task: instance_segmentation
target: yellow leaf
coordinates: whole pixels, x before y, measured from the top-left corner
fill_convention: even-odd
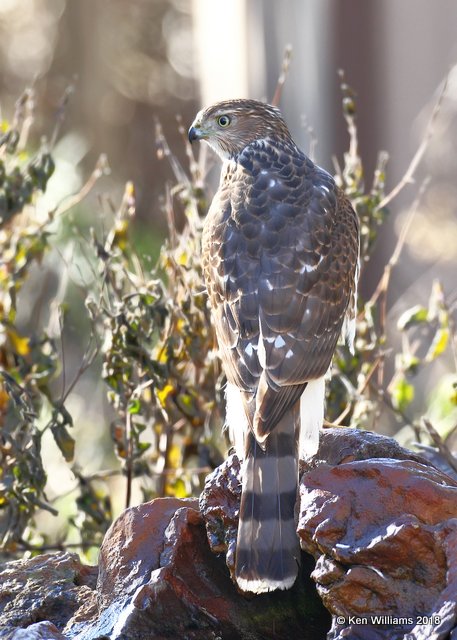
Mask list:
[[[188,256],[186,252],[184,252],[180,254],[178,260],[178,264],[181,266],[187,266],[188,262]]]
[[[128,245],[128,230],[129,228],[127,220],[118,220],[116,223],[114,232],[113,245],[118,247],[122,250],[125,250]]]
[[[181,466],[182,458],[182,452],[181,447],[175,444],[176,445],[172,445],[168,453],[168,466],[171,468],[176,469]]]
[[[135,196],[135,190],[134,183],[130,181],[128,181],[126,185],[125,192],[126,196],[129,198],[134,198]]]
[[[163,363],[167,363],[168,359],[168,353],[166,348],[161,347],[159,354],[157,358],[158,362]]]
[[[177,498],[184,498],[189,496],[189,493],[183,480],[178,478],[174,484],[174,496]]]
[[[177,322],[176,323],[176,328],[178,332],[182,332],[183,329],[187,326],[187,322],[182,318],[179,318]]]
[[[0,285],[4,286],[3,285],[8,282],[9,278],[9,274],[7,268],[3,265],[1,266],[0,267]]]
[[[449,338],[449,328],[445,326],[438,329],[433,341],[427,354],[425,360],[428,362],[434,361],[433,360],[444,352],[448,344]]]
[[[21,266],[26,263],[25,262],[27,256],[27,252],[25,247],[23,246],[19,246],[14,256],[14,260],[17,266]]]
[[[163,408],[164,407],[165,409],[167,397],[174,391],[174,387],[170,384],[166,384],[164,388],[159,390],[157,390],[157,396]]]
[[[4,411],[8,405],[10,399],[9,395],[4,388],[2,384],[0,384],[0,413],[4,412]]]
[[[20,336],[17,332],[11,329],[7,329],[7,334],[15,350],[18,355],[25,356],[30,353],[29,338]]]

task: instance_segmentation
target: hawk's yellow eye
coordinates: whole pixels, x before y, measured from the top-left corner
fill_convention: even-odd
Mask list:
[[[229,116],[227,115],[222,115],[217,118],[217,122],[220,127],[225,128],[229,126],[231,122],[231,120]]]

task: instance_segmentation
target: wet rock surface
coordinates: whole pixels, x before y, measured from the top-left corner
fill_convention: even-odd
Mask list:
[[[333,629],[328,638],[393,639],[447,639],[456,623],[457,574],[457,481],[413,454],[406,460],[405,450],[372,433],[364,443],[365,433],[347,433],[353,444],[352,453],[344,447],[333,447],[331,455],[325,450],[344,436],[330,429],[311,468],[302,476],[300,488],[300,512],[298,528],[303,548],[316,558],[316,566],[312,574],[324,603],[334,617]],[[361,459],[360,452],[364,455],[381,439],[370,459]],[[324,461],[332,456],[336,467]]]
[[[7,640],[65,640],[66,638],[57,628],[53,623],[47,621],[43,621],[31,625],[23,629],[17,629],[10,634],[1,637]]]
[[[62,629],[75,611],[93,597],[97,574],[97,569],[83,565],[76,554],[61,553],[59,554],[44,554],[29,560],[10,562],[0,568],[0,638],[7,637],[6,633],[19,627],[29,627],[35,623],[45,621],[52,623],[57,631]],[[49,630],[48,637],[60,637],[51,635]],[[38,635],[32,637],[42,637]]]
[[[156,500],[125,511],[107,533],[101,550],[98,586],[98,613],[95,619],[75,637],[88,640],[106,636],[113,639],[146,640],[150,638],[185,638],[192,640],[238,639],[277,638],[304,637],[315,638],[316,635],[302,635],[304,621],[311,622],[309,633],[316,633],[311,602],[305,598],[302,583],[288,593],[247,600],[239,595],[231,580],[223,558],[213,554],[208,545],[204,523],[196,500],[157,499]],[[328,625],[327,617],[315,598],[314,602]]]
[[[433,467],[433,461],[429,461],[425,457],[403,447],[396,440],[372,432],[340,427],[341,428],[327,428],[322,431],[320,437],[319,449],[314,456],[300,463],[302,473],[321,465],[334,466],[344,463],[359,460],[365,460],[379,458],[389,458],[397,460],[412,460]]]
[[[318,454],[302,464],[298,529],[303,549],[301,573],[293,590],[248,598],[238,592],[230,577],[234,560],[240,489],[240,464],[233,455],[209,476],[200,500],[163,498],[125,510],[106,534],[101,550],[99,568],[84,567],[75,554],[60,553],[7,564],[0,571],[0,640],[71,640],[144,640],[172,638],[187,640],[266,640],[299,638],[303,640],[457,640],[457,481],[416,454],[401,448],[395,441],[373,434],[346,429],[329,429],[324,432]],[[310,573],[316,583],[320,596],[333,617],[333,623],[318,597]]]

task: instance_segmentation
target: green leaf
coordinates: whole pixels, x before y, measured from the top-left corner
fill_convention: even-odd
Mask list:
[[[407,408],[414,398],[415,391],[413,385],[407,381],[405,377],[399,377],[396,381],[391,391],[392,402],[395,408],[401,411],[403,411]]]
[[[66,429],[65,425],[59,424],[55,424],[51,426],[51,430],[55,441],[60,450],[63,455],[66,462],[70,462],[74,459],[75,441],[70,435]]]
[[[415,375],[418,371],[421,361],[417,356],[411,353],[401,353],[397,355],[395,360],[396,364],[396,369],[405,373]]]
[[[443,286],[439,280],[435,280],[433,283],[430,297],[429,301],[428,314],[428,320],[432,321],[440,317],[443,310],[444,294]]]
[[[181,393],[176,397],[176,402],[179,407],[184,414],[189,417],[195,417],[198,412],[195,402],[194,398],[189,394],[185,393]]]
[[[452,405],[456,405],[457,407],[457,383],[454,382],[452,386],[452,392],[450,393],[449,400]]]
[[[401,332],[413,326],[427,321],[428,312],[427,309],[420,305],[415,305],[415,306],[403,312],[397,322],[397,327]]]
[[[140,453],[144,453],[146,451],[151,447],[151,443],[145,442],[138,442],[137,444],[137,448]]]
[[[432,361],[444,352],[448,344],[450,335],[449,327],[443,326],[438,329],[431,345],[425,358],[428,363]]]
[[[139,414],[141,410],[141,402],[139,398],[134,399],[130,400],[128,407],[128,412],[132,415]]]
[[[51,431],[55,441],[66,461],[70,462],[74,460],[75,440],[70,435],[66,427],[72,427],[73,425],[72,417],[67,410],[64,405],[59,404],[54,407],[53,413],[50,425]]]

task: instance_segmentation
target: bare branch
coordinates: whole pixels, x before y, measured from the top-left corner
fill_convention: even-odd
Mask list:
[[[435,104],[429,121],[425,131],[424,136],[403,177],[397,185],[393,188],[391,192],[382,199],[377,208],[381,209],[391,202],[403,189],[407,185],[413,182],[414,175],[427,149],[434,132],[436,121],[444,100],[448,87],[450,71],[445,79],[437,100]]]
[[[74,93],[75,89],[75,83],[72,83],[66,88],[62,97],[59,103],[56,115],[56,121],[51,139],[50,145],[50,149],[53,149],[57,140],[59,134],[64,120],[67,107],[71,97]]]
[[[284,85],[288,74],[292,55],[292,47],[289,43],[285,48],[281,70],[277,83],[274,95],[271,102],[272,106],[278,106],[280,102]]]
[[[82,187],[79,192],[64,199],[60,205],[59,205],[50,213],[51,217],[56,217],[61,215],[80,203],[91,191],[98,180],[109,172],[109,166],[106,154],[101,154],[91,175],[84,185]]]
[[[166,158],[170,165],[176,180],[180,184],[190,187],[190,183],[189,179],[177,158],[171,151],[162,129],[160,121],[156,118],[154,119],[155,127],[155,136],[158,159]]]
[[[130,507],[132,491],[133,469],[133,450],[132,427],[132,418],[131,414],[129,410],[127,410],[126,415],[126,436],[127,444],[126,473],[126,490],[125,507],[126,509]]]
[[[167,182],[166,187],[166,202],[165,207],[167,216],[167,220],[169,236],[171,248],[176,248],[178,244],[176,225],[173,204],[173,202],[170,185]]]
[[[422,421],[425,427],[433,442],[438,449],[440,453],[452,469],[457,473],[457,460],[445,443],[439,434],[428,419],[424,417]]]
[[[408,235],[409,230],[418,210],[419,206],[424,194],[430,183],[430,178],[427,177],[422,184],[417,197],[414,201],[412,205],[406,220],[400,232],[398,239],[391,257],[386,265],[382,276],[373,294],[367,304],[370,305],[374,305],[382,294],[386,294],[389,284],[392,270],[397,264]]]

